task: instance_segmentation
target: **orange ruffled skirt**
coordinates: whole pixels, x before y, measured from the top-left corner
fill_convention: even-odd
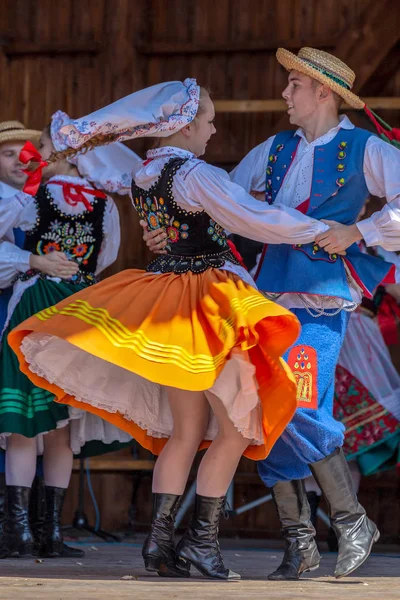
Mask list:
[[[124,271],[76,294],[26,320],[9,334],[8,341],[18,356],[22,370],[37,385],[54,393],[57,402],[80,408],[100,416],[129,433],[143,446],[155,454],[159,454],[172,431],[173,424],[167,397],[169,387],[212,394],[222,401],[235,425],[250,442],[244,456],[257,460],[265,458],[291,419],[296,408],[296,388],[292,374],[281,357],[298,337],[300,327],[296,317],[285,309],[270,301],[236,275],[223,270],[210,269],[201,274],[153,274],[138,270]],[[211,411],[209,427],[201,448],[208,446],[217,433],[217,426]]]

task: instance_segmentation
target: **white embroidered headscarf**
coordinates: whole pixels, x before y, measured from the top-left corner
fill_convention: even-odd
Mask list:
[[[120,141],[142,137],[167,137],[178,131],[187,125],[195,118],[199,106],[200,88],[197,84],[195,79],[187,79],[183,82],[175,81],[158,84],[136,92],[82,118],[73,120],[61,127],[60,133],[68,147],[77,148],[92,138],[98,135],[114,135],[114,141]]]
[[[141,158],[122,143],[116,143],[111,145],[99,146],[83,154],[68,158],[68,161],[75,165],[82,177],[86,178],[98,188],[106,191],[121,194],[128,194],[131,186],[133,165],[139,160],[141,163]],[[62,133],[61,129],[74,121],[64,112],[60,110],[52,115],[50,130],[52,142],[57,152],[66,150],[69,146],[67,137]]]

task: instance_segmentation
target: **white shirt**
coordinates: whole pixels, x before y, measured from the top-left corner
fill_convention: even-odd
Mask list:
[[[357,225],[367,245],[379,245],[388,250],[400,249],[400,150],[375,136],[371,136],[367,141],[364,158],[364,174],[368,190],[373,195],[386,198],[388,203],[382,210]],[[315,147],[328,144],[336,135],[340,129],[353,129],[354,125],[350,121],[347,116],[341,116],[339,124],[314,141],[308,142],[303,131],[299,128],[296,132],[300,139],[296,154],[276,198],[274,205],[296,208],[310,197]],[[246,190],[265,191],[268,159],[275,135],[253,149],[230,174],[232,179]],[[305,303],[316,308],[327,308],[352,307],[348,303],[326,297],[308,296],[305,301],[296,294],[283,294],[278,302],[289,308],[304,308]],[[357,303],[361,301],[361,290],[349,276],[353,300]]]
[[[1,229],[6,229],[4,223],[8,225],[7,230],[18,227],[24,231],[30,231],[36,224],[37,208],[34,198],[14,189],[14,195],[0,201],[0,235],[6,235]],[[103,222],[103,240],[97,263],[96,274],[98,274],[109,266],[116,260],[120,244],[120,226],[118,210],[112,198],[108,196],[104,201],[106,204]],[[0,289],[10,286],[16,274],[20,271],[26,271],[27,268],[17,268],[20,252],[26,253],[8,241],[3,241],[0,245]],[[51,184],[52,180],[64,181],[94,189],[92,185],[84,178],[57,175],[50,179],[46,184],[55,204],[64,214],[71,215],[82,213],[86,208],[82,203],[72,206],[66,202],[63,195],[62,186]],[[9,305],[6,327],[15,308],[25,290],[36,282],[38,276],[35,276],[26,281],[17,280],[14,285],[13,292]],[[95,196],[84,195],[91,204]],[[58,277],[53,280],[59,281]]]
[[[291,208],[278,206],[270,206],[256,200],[244,191],[242,187],[231,181],[228,174],[222,169],[212,166],[197,158],[190,152],[174,147],[163,147],[147,152],[147,161],[134,166],[133,178],[139,187],[149,189],[158,178],[163,167],[172,157],[187,158],[187,162],[177,171],[173,181],[173,197],[180,207],[188,211],[205,211],[220,225],[230,231],[266,243],[307,243],[313,241],[318,233],[326,231],[327,226]]]
[[[20,203],[24,203],[24,197],[28,201],[30,197],[22,192],[20,192],[15,188],[1,181],[0,182],[0,281],[7,277],[7,272],[11,274],[10,278],[10,282],[18,272],[24,272],[29,269],[29,259],[31,253],[15,246],[15,242],[12,224],[14,220],[14,199],[16,195],[20,196]],[[0,284],[0,288],[9,286]],[[2,271],[5,267],[6,271]]]

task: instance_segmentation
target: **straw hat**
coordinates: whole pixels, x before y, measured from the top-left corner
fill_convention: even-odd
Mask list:
[[[0,144],[8,142],[22,142],[31,141],[33,144],[38,145],[41,134],[40,131],[26,129],[23,124],[17,121],[6,121],[0,123]]]
[[[351,92],[355,79],[355,73],[343,62],[334,56],[326,52],[316,49],[305,47],[300,49],[297,56],[286,49],[278,48],[276,55],[278,62],[283,65],[286,70],[295,70],[305,74],[328,86],[335,92],[345,100],[347,104],[354,108],[363,109],[365,104],[358,96]]]

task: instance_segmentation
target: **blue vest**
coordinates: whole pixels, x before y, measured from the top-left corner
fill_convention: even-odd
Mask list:
[[[12,295],[12,285],[10,287],[0,291],[0,334],[2,330],[6,321],[7,315],[8,304],[10,299]],[[25,237],[25,232],[18,228],[13,230],[14,234],[15,243],[19,248],[23,248]]]
[[[293,245],[281,244],[269,244],[265,246],[256,277],[256,281],[260,290],[272,293],[285,293],[289,292],[333,296],[352,301],[344,263],[367,297],[371,297],[375,289],[394,269],[393,265],[378,258],[367,255],[361,252],[357,244],[350,246],[345,257],[330,255],[314,243]],[[334,220],[347,225],[354,224],[369,194],[363,172],[364,155],[366,143],[371,133],[363,129],[356,128],[349,130],[341,129],[329,144],[314,147],[314,163],[310,199],[301,207],[307,215],[316,219]],[[279,133],[275,138],[267,164],[266,199],[270,204],[274,203],[297,150],[300,138],[291,131]]]

